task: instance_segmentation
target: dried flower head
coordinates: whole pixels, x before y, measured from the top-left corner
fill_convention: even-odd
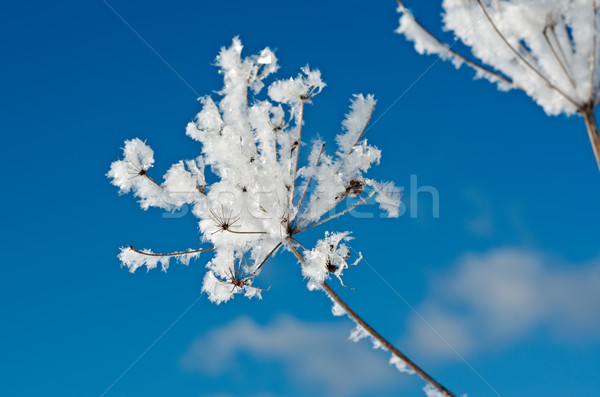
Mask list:
[[[315,139],[304,163],[302,127],[305,107],[325,86],[319,71],[305,66],[297,77],[275,81],[268,85],[266,97],[255,97],[265,87],[265,79],[278,69],[276,56],[268,47],[256,55],[242,58],[242,43],[236,37],[230,47],[221,49],[216,61],[225,82],[218,103],[208,96],[199,99],[203,107],[186,129],[187,135],[202,143],[202,153],[196,159],[178,162],[168,170],[161,184],[148,176],[155,159],[153,150],[138,138],[125,142],[124,159],[113,163],[107,176],[124,193],[134,191],[144,209],[152,206],[173,210],[187,204],[192,206],[194,215],[198,218],[202,239],[215,252],[207,266],[208,270],[203,289],[212,301],[219,303],[230,299],[234,293],[244,291],[247,296],[259,296],[261,289],[250,286],[266,261],[282,246],[301,246],[297,239],[298,234],[346,213],[374,197],[381,207],[392,216],[398,216],[399,194],[391,183],[380,183],[364,177],[367,170],[380,159],[381,151],[367,143],[363,136],[376,104],[373,96],[355,95],[349,112],[342,124],[344,130],[336,137],[337,151],[332,155],[325,152],[325,145],[320,139]],[[171,254],[161,255],[128,248],[122,248],[121,259],[132,271],[145,263],[150,268],[159,262],[166,271]],[[339,242],[334,240],[335,249],[326,253],[320,249],[314,252],[313,259],[320,254],[320,269],[339,278],[346,267],[346,254]],[[213,183],[206,183],[205,169],[214,174]],[[325,236],[325,241],[333,241],[338,234]],[[247,256],[250,264],[242,266],[241,260]],[[347,232],[340,235],[346,240]],[[179,253],[187,257],[190,252]]]

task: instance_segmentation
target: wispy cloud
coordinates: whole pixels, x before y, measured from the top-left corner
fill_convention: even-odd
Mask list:
[[[463,203],[470,208],[465,213],[464,224],[464,228],[474,237],[481,239],[492,239],[508,233],[514,244],[516,243],[531,246],[535,244],[535,239],[526,221],[526,217],[527,209],[525,203],[513,197],[500,197],[494,196],[480,189],[472,187],[465,187],[462,192]]]
[[[281,315],[269,324],[261,325],[247,317],[239,317],[230,323],[214,329],[197,338],[180,362],[185,369],[216,376],[225,374],[242,355],[250,355],[253,360],[281,364],[296,389],[305,393],[334,396],[345,396],[358,395],[367,391],[372,393],[399,386],[407,377],[397,372],[388,362],[389,355],[379,350],[373,350],[367,342],[355,343],[347,341],[352,324],[318,323],[306,323],[287,315]]]
[[[495,225],[492,212],[490,200],[484,193],[479,190],[471,188],[467,188],[463,193],[463,196],[473,209],[473,213],[470,217],[466,217],[465,226],[469,232],[478,237],[490,237],[495,231]]]
[[[575,343],[600,342],[600,261],[583,264],[558,263],[549,256],[534,251],[502,247],[484,254],[469,254],[462,257],[450,272],[433,280],[428,298],[416,309],[446,341],[463,355],[473,354],[513,344],[531,337],[536,332],[562,342]],[[415,346],[420,352],[439,358],[454,358],[455,354],[421,319],[414,317],[409,319],[405,343]]]

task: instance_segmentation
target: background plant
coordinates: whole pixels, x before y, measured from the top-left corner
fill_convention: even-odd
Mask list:
[[[600,76],[598,50],[598,5],[596,1],[582,0],[549,0],[545,1],[527,0],[444,0],[442,4],[443,10],[443,29],[452,33],[455,38],[471,50],[471,55],[463,55],[437,38],[418,21],[402,0],[397,0],[401,14],[398,32],[414,43],[416,51],[421,54],[436,54],[442,59],[451,61],[457,68],[464,64],[476,71],[476,78],[485,78],[498,85],[500,91],[515,88],[522,90],[541,106],[548,115],[567,114],[578,114],[584,119],[591,145],[599,168],[600,164],[600,138],[594,112],[600,101]]]

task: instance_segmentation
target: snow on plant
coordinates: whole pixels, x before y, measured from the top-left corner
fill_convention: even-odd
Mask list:
[[[578,113],[584,118],[596,159],[600,168],[600,139],[594,111],[600,101],[600,72],[598,52],[598,2],[594,0],[443,0],[443,29],[452,32],[457,39],[470,48],[475,61],[455,51],[426,30],[401,0],[397,0],[401,14],[398,32],[414,43],[416,51],[421,54],[435,54],[459,67],[464,64],[474,69],[478,78],[482,77],[496,83],[501,90],[516,88],[523,90],[539,104],[548,115],[569,114]]]
[[[113,163],[108,175],[122,193],[133,192],[143,209],[153,206],[171,210],[186,204],[192,205],[204,241],[211,244],[215,252],[207,266],[209,270],[203,288],[210,300],[218,303],[226,301],[236,293],[243,291],[252,296],[260,295],[252,283],[267,258],[282,245],[294,243],[295,236],[305,230],[334,218],[367,201],[376,194],[382,208],[397,216],[399,197],[389,196],[394,184],[381,184],[364,176],[365,172],[380,159],[381,152],[362,138],[376,101],[370,96],[357,95],[353,98],[350,111],[343,123],[343,131],[336,138],[338,145],[335,155],[328,155],[321,140],[314,141],[306,165],[300,166],[304,106],[325,87],[319,71],[305,67],[296,78],[275,81],[268,88],[268,99],[249,101],[250,89],[256,96],[264,86],[263,80],[278,69],[276,56],[267,48],[255,56],[241,58],[242,45],[236,38],[231,47],[223,50],[216,59],[226,82],[218,105],[209,97],[201,97],[202,109],[187,127],[187,135],[202,143],[202,152],[197,159],[177,162],[167,171],[162,184],[151,178],[148,171],[154,163],[153,150],[139,139],[127,140],[123,150],[124,158]],[[326,236],[311,253],[310,260],[302,269],[310,284],[320,285],[331,272],[340,278],[350,252],[340,241],[348,239],[348,232]],[[167,269],[170,256],[153,256],[153,252],[127,247],[122,249],[120,259],[132,272],[145,263],[149,270],[161,263],[163,270]],[[208,187],[204,175],[205,166],[218,178]],[[198,249],[171,255],[183,258],[199,254]],[[350,200],[355,201],[343,210],[329,214]],[[327,253],[330,246],[336,248]]]
[[[325,86],[319,71],[305,66],[297,77],[271,82],[264,96],[265,79],[278,70],[277,57],[268,47],[256,55],[241,58],[242,44],[236,37],[229,48],[222,48],[216,60],[225,84],[217,101],[208,96],[200,98],[202,109],[187,126],[185,134],[201,143],[201,152],[197,158],[178,162],[169,168],[161,183],[149,175],[154,162],[154,153],[147,144],[139,139],[125,141],[122,159],[112,163],[108,176],[121,193],[134,193],[142,208],[157,207],[172,211],[187,203],[198,220],[202,239],[209,247],[166,254],[159,254],[129,246],[122,248],[118,258],[132,272],[145,265],[148,270],[160,266],[166,271],[172,256],[186,264],[203,251],[213,251],[202,288],[212,302],[221,303],[242,292],[248,297],[260,297],[265,288],[253,284],[267,260],[281,248],[291,251],[301,264],[303,276],[308,279],[308,289],[322,289],[333,299],[338,314],[346,313],[358,324],[364,323],[333,291],[325,281],[333,275],[340,281],[351,254],[348,244],[350,232],[328,233],[309,250],[297,240],[299,234],[340,216],[372,199],[392,217],[397,217],[400,200],[399,190],[390,182],[381,183],[364,176],[370,167],[379,162],[382,152],[362,138],[375,107],[374,96],[355,95],[336,141],[336,151],[328,153],[322,140],[314,139],[307,157],[303,152],[303,119],[305,107]],[[370,329],[370,335],[382,340],[381,336]],[[352,264],[357,264],[363,257],[359,254]],[[205,171],[213,174],[205,179]]]
[[[314,249],[308,251],[305,255],[305,262],[302,267],[302,273],[305,278],[309,279],[308,286],[309,290],[319,289],[321,284],[332,274],[336,276],[342,285],[344,285],[341,278],[343,272],[349,265],[346,261],[351,255],[349,248],[341,241],[348,241],[352,238],[348,236],[350,232],[338,233],[331,233],[326,232],[324,239],[318,241]],[[360,252],[358,258],[351,265],[356,265],[362,258]]]

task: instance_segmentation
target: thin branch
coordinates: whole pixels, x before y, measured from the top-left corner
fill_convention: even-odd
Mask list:
[[[270,252],[261,262],[253,273],[253,274],[257,272],[259,270],[272,254],[274,254],[277,249],[282,245],[282,242],[281,242],[277,244]]]
[[[335,198],[337,200],[328,209],[320,213],[316,218],[317,219],[318,219],[327,213],[333,210],[348,197],[348,195],[343,193],[339,195],[339,196]],[[307,225],[312,221],[308,220],[310,221],[302,220],[304,221],[298,223],[295,227],[296,228],[302,228]],[[320,197],[317,197],[316,200],[320,200]]]
[[[324,215],[335,209],[339,204],[343,202],[346,197],[348,197],[347,194],[346,196],[342,196],[341,198],[336,197],[336,201],[326,210],[320,213],[316,218],[317,219],[321,218]],[[302,220],[302,222],[299,222],[296,226],[297,229],[301,229],[303,228],[311,222],[310,220]],[[317,197],[316,200],[320,200],[320,197]]]
[[[305,102],[303,99],[301,102],[300,114],[299,123],[298,137],[297,140],[295,165],[294,170],[294,181],[296,178],[297,171],[298,169],[299,157],[300,147],[302,135],[303,122],[304,106]]]
[[[235,231],[229,228],[225,230],[225,231],[236,234],[267,234],[267,232],[261,231],[255,232],[257,231]]]
[[[590,103],[585,109],[580,112],[585,122],[588,133],[589,139],[599,168],[600,170],[600,137],[597,122],[595,118],[594,111],[594,105]]]
[[[217,277],[218,281],[225,284],[229,284],[233,286],[230,293],[234,293],[235,289],[237,288],[241,290],[245,288],[251,288],[262,291],[266,291],[271,288],[266,288],[268,289],[253,286],[248,282],[256,276],[255,272],[249,275],[242,271],[242,259],[245,263],[245,256],[242,256],[238,262],[237,267],[234,261],[233,267],[229,267],[225,272],[227,279],[224,281]]]
[[[444,395],[450,397],[457,397],[433,378],[394,346],[376,331],[361,317],[340,297],[333,290],[325,281],[321,286],[330,298],[336,302],[345,311],[348,316],[370,334],[375,339],[396,356],[405,363],[423,379],[438,390]]]
[[[352,146],[347,151],[342,157],[341,155],[341,160],[337,167],[336,173],[340,173],[339,172],[345,161],[352,152],[366,131],[374,111],[374,106],[373,106],[370,113],[368,118],[365,123],[359,135]],[[339,200],[334,203],[334,205],[319,215],[317,219],[332,210],[340,204],[348,195],[343,195]],[[321,198],[317,197],[317,201]],[[298,226],[303,227],[304,225]]]
[[[513,45],[509,43],[507,39],[500,31],[485,8],[480,0],[476,0],[478,4],[484,15],[492,27],[502,40],[520,60],[536,74],[552,89],[553,89],[578,108],[580,108],[582,104],[579,104],[563,91],[557,87],[547,78],[534,66],[528,61],[523,56],[520,52],[515,49]]]
[[[570,64],[569,63],[568,59],[561,43],[556,33],[556,26],[554,25],[550,28],[552,29],[552,33],[557,44],[558,49],[566,65]],[[569,38],[568,42],[569,42],[571,49],[571,54],[573,54],[574,50],[573,51],[574,44],[570,38]],[[566,26],[563,22],[563,25],[566,32]],[[565,36],[569,37],[568,32]]]
[[[451,47],[444,43],[439,40],[422,25],[414,16],[403,3],[401,0],[397,0],[398,5],[401,7],[403,12],[408,15],[419,28],[432,40],[437,44],[444,48],[447,52],[456,57],[469,66],[478,71],[484,74],[488,74],[491,78],[497,79],[505,83],[511,85],[515,85],[511,80],[468,59],[462,55],[455,51],[451,49]]]
[[[303,123],[303,119],[305,99],[301,99],[299,122],[298,135],[297,139],[295,143],[296,147],[295,146],[296,154],[295,161],[294,170],[291,189],[290,195],[291,199],[288,197],[288,209],[291,203],[293,206],[293,199],[295,190],[297,173],[299,160],[299,155],[301,142]]]
[[[162,189],[163,188],[161,184],[158,183],[152,178],[144,171],[144,173],[143,174],[139,174],[145,176],[146,178],[156,185]]]
[[[363,204],[371,198],[375,193],[375,191],[372,191],[368,196],[359,202],[350,207],[340,212],[320,221],[312,224],[294,232],[293,234],[297,234],[326,222],[333,219],[338,217],[346,213]]]
[[[311,176],[307,182],[307,183],[304,190],[298,205],[297,204],[298,211],[294,217],[292,221],[293,226],[299,214],[304,200],[310,185],[313,179],[313,178],[312,174]],[[314,167],[318,166],[325,146],[324,142],[321,147],[321,149],[313,167]]]
[[[358,143],[366,131],[372,117],[374,110],[374,104],[371,108],[369,115],[359,135],[353,144],[347,152],[345,153],[338,169],[342,166],[344,161],[353,150],[354,148]]]
[[[575,89],[576,85],[574,81],[563,62],[560,58],[554,47],[551,42],[547,33],[549,26],[552,30],[554,36],[562,55],[566,63],[566,58],[558,40],[555,33],[554,26],[550,27],[551,26],[546,25],[543,30],[543,35],[547,44],[562,70],[569,80],[571,84]]]
[[[341,160],[337,168],[336,172],[339,172],[345,161],[352,152],[353,152],[354,148],[358,143],[366,131],[373,114],[374,110],[374,105],[373,105],[370,112],[368,117],[360,133],[355,141],[351,147],[344,154],[341,158]]]
[[[233,209],[231,209],[227,215],[223,205],[221,205],[221,214],[220,216],[214,212],[209,208],[208,209],[211,218],[218,229],[210,234],[213,235],[220,232],[227,231],[236,234],[268,234],[263,231],[236,231],[232,229],[237,222],[242,218],[239,216],[232,221],[232,217]],[[238,227],[241,225],[237,225],[234,227]]]
[[[451,392],[434,379],[427,373],[400,351],[381,335],[376,331],[343,300],[335,292],[325,281],[320,285],[330,298],[340,306],[351,319],[366,331],[389,351],[405,363],[423,379],[438,390],[445,396],[450,397],[457,397]],[[305,258],[292,243],[287,245],[301,264],[305,264]]]
[[[160,254],[144,252],[137,249],[133,246],[129,244],[128,248],[133,251],[139,254],[147,256],[160,257],[165,257],[180,256],[190,254],[213,250],[214,248],[215,247],[211,247],[202,249],[192,250],[184,252],[177,252],[165,254]]]
[[[526,55],[529,59],[533,59],[533,57],[531,53],[531,50],[524,45],[523,42],[519,41],[519,48],[521,49],[522,53]]]
[[[307,248],[296,239],[292,237],[290,239],[296,243],[305,251],[310,251]]]
[[[162,185],[158,183],[152,178],[147,174],[147,169],[142,168],[140,165],[136,165],[132,163],[129,161],[128,169],[131,171],[134,171],[133,176],[131,179],[141,176],[146,178],[153,183],[162,189]],[[130,175],[132,174],[131,172]]]

